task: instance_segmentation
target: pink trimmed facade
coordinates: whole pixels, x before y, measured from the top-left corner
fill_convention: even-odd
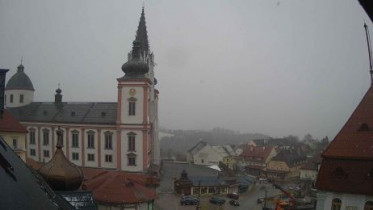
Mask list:
[[[61,89],[56,90],[55,102],[33,102],[33,100],[26,104],[16,104],[17,106],[9,106],[11,111],[18,115],[20,123],[24,125],[29,132],[26,137],[27,157],[39,162],[48,162],[53,156],[57,139],[55,131],[60,128],[64,131],[63,139],[64,145],[63,150],[67,158],[76,165],[86,167],[116,169],[133,172],[146,172],[152,164],[160,165],[160,151],[158,139],[158,92],[155,88],[156,80],[154,76],[154,55],[149,51],[144,12],[142,12],[133,50],[128,54],[128,72],[122,68],[125,75],[117,80],[118,95],[116,103],[108,102],[99,107],[87,106],[87,103],[71,103],[62,101]],[[23,107],[27,110],[38,110],[26,117],[19,111]],[[143,72],[145,64],[147,70]],[[27,109],[27,105],[34,108]]]

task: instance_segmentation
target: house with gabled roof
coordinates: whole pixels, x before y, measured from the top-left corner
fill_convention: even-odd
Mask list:
[[[250,174],[255,175],[260,175],[261,173],[266,167],[268,163],[277,153],[275,147],[271,146],[257,146],[247,145],[242,147],[241,146],[242,152],[239,154],[238,159],[238,164],[240,167],[244,167],[246,171]]]
[[[211,145],[203,141],[200,141],[193,147],[187,151],[187,161],[198,165],[207,165],[205,166],[213,165],[217,165],[226,157],[236,156],[235,152],[230,145]],[[225,159],[225,161],[226,161],[230,159]]]
[[[300,172],[300,168],[303,167],[306,162],[307,158],[306,156],[298,153],[297,151],[289,149],[284,149],[280,151],[279,152],[279,153],[269,161],[266,168],[264,172],[264,175],[269,178],[275,180],[285,180],[293,178],[299,178]]]

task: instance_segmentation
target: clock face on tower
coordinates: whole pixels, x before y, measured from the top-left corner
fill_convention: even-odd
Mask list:
[[[129,90],[129,94],[132,96],[134,96],[136,94],[136,90],[132,88],[132,89]]]

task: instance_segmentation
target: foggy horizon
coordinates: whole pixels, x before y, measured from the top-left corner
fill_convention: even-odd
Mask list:
[[[161,127],[186,130],[208,130],[219,127],[246,133],[259,133],[275,137],[295,135],[301,139],[308,133],[319,140],[327,135],[331,141],[350,116],[370,86],[369,65],[365,33],[363,25],[365,19],[371,32],[373,27],[357,0],[273,1],[175,1],[145,1],[145,16],[150,46],[155,58],[155,76],[158,81],[156,87],[159,91],[159,121]],[[0,68],[11,69],[7,74],[7,80],[14,75],[23,55],[23,65],[35,88],[35,101],[54,101],[54,92],[60,82],[64,102],[117,102],[117,78],[124,76],[120,66],[127,61],[127,54],[131,49],[139,21],[142,5],[142,1],[65,1],[61,2],[40,0],[30,1],[0,0]]]

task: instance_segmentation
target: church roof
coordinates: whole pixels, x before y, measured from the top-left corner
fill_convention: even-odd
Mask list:
[[[135,41],[139,41],[141,44],[141,51],[142,53],[150,51],[149,50],[149,45],[147,31],[145,17],[144,11],[144,7],[143,7],[137,31],[136,36],[136,37]]]
[[[323,159],[316,184],[317,189],[322,190],[345,193],[368,194],[373,194],[373,125],[373,87],[370,87],[360,103],[337,135],[322,154]]]
[[[359,104],[346,123],[340,131],[326,149],[323,154],[322,157],[337,158],[360,159],[366,159],[373,160],[373,88],[371,86]]]
[[[90,124],[107,124],[114,125],[116,122],[117,106],[117,102],[65,102],[61,103],[47,102],[34,102],[30,104],[25,106],[13,108],[8,108],[9,112],[19,121],[24,122],[38,122],[61,123]]]
[[[24,71],[24,67],[21,63],[21,65],[19,65],[17,69],[17,73],[12,76],[9,80],[5,88],[5,90],[17,89],[18,90],[30,90],[34,91],[34,88],[32,83],[30,79],[26,73]]]
[[[145,56],[149,53],[149,45],[146,27],[144,9],[143,7],[137,31],[135,40],[133,42],[133,46],[131,54],[129,57],[128,61],[122,65],[122,69],[125,74],[126,79],[127,78],[143,78],[144,74],[148,73],[149,69],[149,67],[145,59],[144,60]]]

